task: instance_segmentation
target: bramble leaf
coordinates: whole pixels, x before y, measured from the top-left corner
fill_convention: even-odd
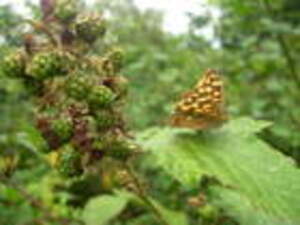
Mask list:
[[[120,196],[119,196],[102,195],[102,196],[91,199],[88,203],[84,209],[83,213],[82,218],[85,223],[89,225],[102,225],[106,224],[113,218],[119,214],[125,207],[128,199],[124,197]]]
[[[150,130],[140,136],[140,141],[144,148],[150,151],[155,158],[152,163],[162,168],[168,173],[184,185],[195,188],[203,174],[217,178],[224,186],[213,189],[215,196],[214,202],[221,207],[243,225],[296,225],[300,223],[300,171],[296,167],[293,161],[270,147],[254,134],[270,124],[262,121],[256,121],[246,118],[232,120],[222,128],[218,130],[212,131],[198,132],[190,130],[166,128]]]

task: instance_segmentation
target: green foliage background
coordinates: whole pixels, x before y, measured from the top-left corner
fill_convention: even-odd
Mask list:
[[[299,70],[300,48],[300,3],[296,0],[258,0],[250,1],[228,0],[209,0],[206,5],[221,13],[217,19],[208,13],[189,14],[190,22],[188,32],[178,35],[167,33],[162,28],[163,14],[154,10],[140,11],[131,0],[99,2],[92,8],[109,13],[109,29],[105,40],[99,42],[95,51],[100,51],[113,44],[122,47],[125,52],[124,68],[122,72],[130,81],[130,91],[126,109],[127,119],[146,152],[135,166],[148,183],[151,200],[166,224],[183,225],[187,224],[296,225],[300,223],[300,182],[299,178],[300,148],[300,74]],[[148,206],[130,193],[110,190],[111,180],[106,176],[66,181],[53,172],[44,156],[38,151],[45,146],[40,136],[31,126],[31,113],[32,107],[25,89],[17,80],[9,79],[0,73],[0,169],[14,176],[12,181],[0,181],[0,225],[25,224],[61,224],[66,218],[72,220],[72,224],[82,224],[82,220],[88,225],[108,224],[113,225],[154,225],[158,223]],[[220,130],[201,133],[165,128],[174,104],[181,93],[192,87],[206,68],[216,68],[224,75],[227,104],[231,121]],[[0,6],[0,60],[10,51],[21,45],[22,18],[7,6]],[[208,196],[209,205],[195,209],[186,204],[187,198],[196,194],[201,190]],[[208,26],[214,29],[214,37],[209,41],[202,30]],[[34,205],[35,200],[28,198],[24,191],[40,201],[40,205]],[[29,5],[33,10],[34,17],[40,16],[35,5]],[[224,222],[215,218],[231,218]],[[270,120],[271,124],[256,120]],[[210,185],[202,185],[206,179]]]

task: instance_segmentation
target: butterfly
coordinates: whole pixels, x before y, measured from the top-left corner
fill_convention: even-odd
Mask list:
[[[220,125],[227,120],[227,115],[225,109],[225,105],[223,89],[223,82],[220,76],[217,71],[212,69],[208,69],[203,75],[200,79],[195,87],[190,91],[184,93],[181,99],[175,107],[175,111],[171,117],[170,125],[174,127],[189,128],[193,129],[203,130],[215,127]]]

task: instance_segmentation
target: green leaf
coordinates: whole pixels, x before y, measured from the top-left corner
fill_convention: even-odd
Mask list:
[[[183,213],[167,209],[158,202],[152,199],[151,201],[152,203],[158,211],[162,217],[163,220],[167,222],[167,224],[174,225],[186,225],[188,224],[186,216]]]
[[[131,192],[123,191],[115,191],[116,194],[133,202],[138,203],[138,205],[143,205],[146,207],[148,207],[149,211],[150,212],[154,213],[152,206],[150,209],[149,205],[149,201],[155,209],[160,215],[162,220],[163,220],[168,223],[166,224],[175,225],[187,225],[187,219],[184,213],[173,210],[168,209],[162,205],[156,200],[152,198],[148,197],[148,202],[147,203],[143,200],[137,195]],[[157,219],[157,214],[156,216],[156,221]]]
[[[23,126],[23,132],[21,132],[17,133],[17,142],[22,146],[36,153],[39,152],[44,152],[48,150],[48,148],[47,144],[41,135],[39,131],[35,128],[27,124]]]
[[[199,179],[204,175],[208,175],[217,178],[220,182],[224,184],[223,188],[214,189],[216,204],[225,209],[228,214],[233,216],[243,225],[278,225],[282,224],[289,225],[295,225],[300,224],[300,171],[295,166],[293,161],[278,152],[256,137],[255,133],[270,124],[263,122],[244,118],[231,121],[221,129],[213,131],[198,132],[189,130],[165,128],[158,130],[151,130],[140,136],[141,144],[153,154],[155,158],[152,163],[163,168],[168,173],[183,184],[190,187],[194,187],[199,183]]]
[[[102,196],[91,199],[86,206],[83,211],[82,220],[88,225],[102,225],[107,224],[110,220],[116,216],[124,209],[126,205],[128,200],[126,197],[122,196],[102,195]]]
[[[232,121],[226,125],[223,129],[226,133],[227,131],[233,134],[236,134],[241,136],[245,136],[252,135],[256,133],[257,133],[263,129],[268,127],[272,125],[272,123],[268,121],[257,120],[253,120],[249,118],[244,117]]]

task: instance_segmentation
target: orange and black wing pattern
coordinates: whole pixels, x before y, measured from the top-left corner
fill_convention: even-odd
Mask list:
[[[174,113],[171,118],[171,125],[175,127],[189,128],[194,129],[202,130],[214,127],[219,125],[223,123],[227,118],[224,106],[225,102],[223,90],[223,82],[219,74],[214,70],[208,69],[201,78],[194,89],[184,94],[181,99],[177,104]]]

